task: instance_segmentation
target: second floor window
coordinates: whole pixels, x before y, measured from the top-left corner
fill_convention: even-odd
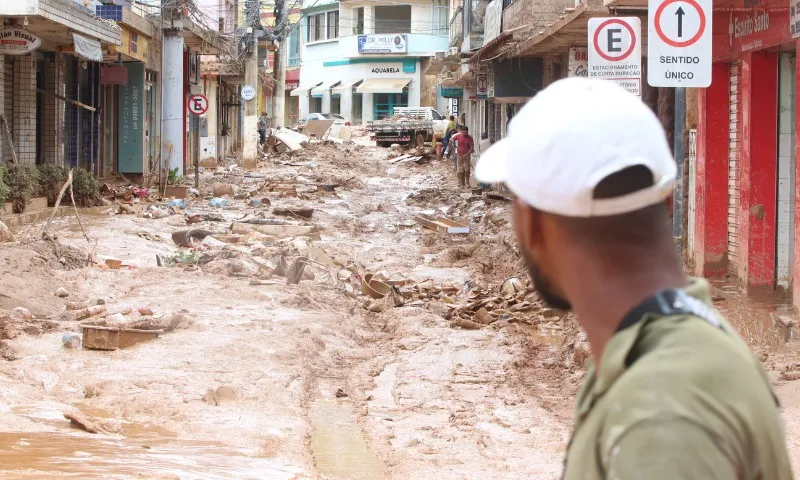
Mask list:
[[[300,39],[299,28],[292,28],[289,38],[289,52],[287,65],[290,67],[295,67],[300,65]]]
[[[394,5],[390,6],[374,6],[375,18],[375,34],[405,33],[411,33],[411,5]]]
[[[339,11],[327,12],[327,39],[334,39],[339,37]]]
[[[353,34],[365,34],[364,27],[364,7],[359,7],[354,10],[355,24]]]
[[[308,16],[308,24],[307,41],[310,42],[320,41],[325,39],[324,32],[324,28],[325,14],[316,14]]]

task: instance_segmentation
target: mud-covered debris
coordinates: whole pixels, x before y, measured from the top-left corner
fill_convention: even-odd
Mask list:
[[[88,301],[71,301],[66,304],[66,309],[72,311],[85,309],[94,306],[105,305],[106,303],[104,299],[100,298],[95,298]]]
[[[167,332],[171,332],[177,329],[182,329],[187,328],[192,324],[190,317],[183,313],[177,313],[170,316],[155,318],[150,318],[134,321],[127,324],[127,328],[142,330],[155,330]]]
[[[0,357],[8,361],[13,361],[17,360],[21,357],[19,353],[10,345],[9,345],[7,341],[3,340],[0,343]]]
[[[451,326],[467,330],[475,330],[483,328],[484,325],[480,323],[471,320],[459,318],[455,318],[451,323]]]
[[[29,320],[33,318],[32,313],[27,308],[21,307],[17,307],[12,310],[11,314],[12,318],[19,320]]]
[[[68,412],[63,414],[64,418],[70,420],[70,424],[73,428],[77,428],[93,434],[101,434],[110,433],[103,426],[99,419],[94,419],[80,412]]]
[[[0,220],[0,243],[12,242],[14,241],[14,237],[10,229]]]
[[[62,335],[62,345],[67,348],[76,349],[81,347],[81,337],[79,334],[67,332]]]
[[[124,328],[92,326],[82,326],[83,342],[84,349],[107,350],[115,350],[123,348],[127,348],[140,343],[156,339],[163,332],[159,330],[144,330]]]
[[[234,197],[235,193],[234,187],[231,184],[218,182],[213,185],[212,190],[214,197],[223,197],[225,196]]]
[[[227,386],[221,386],[216,389],[209,389],[207,393],[203,397],[203,401],[211,405],[217,406],[223,403],[236,401],[237,397],[237,392],[233,387]]]
[[[346,398],[350,396],[348,394],[344,392],[342,388],[338,388],[335,394],[336,398]]]
[[[297,217],[300,218],[308,219],[312,218],[314,212],[314,208],[297,208],[286,207],[282,208],[276,208],[273,210],[273,214],[281,216]]]
[[[190,230],[185,230],[174,232],[172,235],[172,239],[175,244],[179,246],[191,248],[194,244],[194,242],[198,242],[213,234],[211,231],[200,229],[194,229]]]
[[[55,293],[55,297],[56,296],[60,298],[64,298],[69,297],[69,293],[64,287],[60,287]]]
[[[504,295],[514,295],[518,293],[523,292],[526,288],[522,280],[518,277],[510,277],[503,282],[501,286],[501,293]]]
[[[74,311],[73,316],[73,320],[81,320],[95,316],[107,313],[107,309],[105,305],[95,305],[89,307]]]
[[[152,316],[154,313],[152,309],[148,307],[142,307],[138,308],[138,313],[143,316]]]

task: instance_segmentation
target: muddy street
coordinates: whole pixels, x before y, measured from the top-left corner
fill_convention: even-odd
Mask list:
[[[57,478],[418,479],[558,479],[572,421],[573,400],[589,352],[573,318],[543,307],[518,261],[510,220],[510,205],[502,196],[458,188],[451,163],[436,161],[429,149],[411,153],[373,147],[364,136],[352,143],[311,143],[299,152],[270,155],[251,173],[229,165],[203,171],[199,190],[183,202],[151,195],[131,199],[124,194],[94,209],[55,219],[50,228],[58,243],[41,240],[44,222],[20,226],[14,233],[17,240],[0,248],[0,332],[0,473],[5,478]],[[766,362],[783,401],[791,446],[800,441],[800,364],[794,340],[784,341],[768,319],[776,315],[775,305],[752,305],[735,292],[719,289],[718,304]],[[792,446],[793,462],[800,461],[800,448]]]

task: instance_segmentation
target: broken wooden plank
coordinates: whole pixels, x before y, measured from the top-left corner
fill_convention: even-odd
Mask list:
[[[445,217],[438,217],[435,221],[422,216],[414,216],[414,220],[425,228],[427,228],[438,232],[460,234],[470,233],[469,227],[465,225]]]
[[[273,210],[274,215],[297,217],[308,219],[311,218],[314,212],[314,208],[299,208],[283,207],[285,208],[278,207]]]
[[[313,233],[318,229],[314,226],[294,225],[258,225],[235,223],[232,226],[232,232],[253,231],[265,234],[265,235],[284,236],[298,236],[307,235]]]
[[[414,155],[409,154],[406,154],[390,159],[388,163],[397,163],[406,159],[413,156]]]

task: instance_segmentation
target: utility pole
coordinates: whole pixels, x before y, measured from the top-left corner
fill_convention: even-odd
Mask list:
[[[274,71],[275,84],[272,97],[272,127],[283,127],[285,114],[285,96],[286,74],[288,55],[288,33],[290,29],[288,17],[288,2],[285,0],[276,0],[275,4],[276,28],[275,35],[278,41],[278,47],[275,52]]]
[[[256,38],[256,31],[259,21],[259,1],[248,0],[245,7],[246,17],[246,42],[245,81],[239,101],[245,104],[243,132],[242,167],[246,169],[256,169],[258,161],[258,114],[257,110],[258,102],[254,95],[250,96],[245,94],[248,90],[257,90],[258,82],[258,42]]]

